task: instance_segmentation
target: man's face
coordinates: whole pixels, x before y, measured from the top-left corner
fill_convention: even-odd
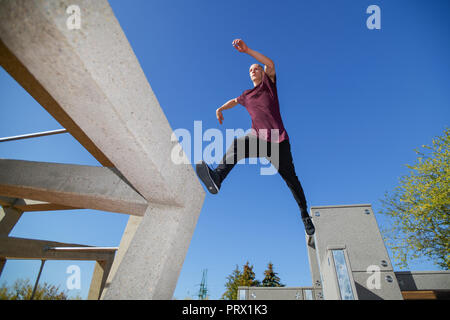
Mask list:
[[[251,80],[254,81],[258,82],[262,80],[262,74],[263,70],[261,66],[257,64],[253,64],[250,68],[250,70],[249,71]]]

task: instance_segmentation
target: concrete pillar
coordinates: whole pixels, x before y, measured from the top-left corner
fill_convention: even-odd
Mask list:
[[[168,207],[156,204],[150,204],[148,209],[138,226],[134,236],[127,249],[112,281],[103,296],[104,299],[172,299],[176,284],[198,217],[202,203],[194,202],[191,206],[181,207]]]
[[[101,296],[102,300],[104,298],[113,279],[127,251],[142,220],[142,217],[138,216],[130,216],[128,220],[127,224],[122,236],[118,252],[117,252],[110,271],[105,285],[102,291]]]
[[[112,260],[100,260],[96,262],[94,270],[92,277],[90,288],[88,295],[88,300],[98,300],[104,288],[106,281],[112,265]]]
[[[7,237],[22,215],[23,212],[12,207],[6,206],[0,206],[0,237]],[[0,277],[7,260],[5,257],[0,257]],[[18,200],[20,199],[15,199]]]

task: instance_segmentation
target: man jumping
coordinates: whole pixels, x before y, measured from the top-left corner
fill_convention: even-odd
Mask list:
[[[216,169],[211,169],[203,160],[196,164],[196,170],[199,177],[209,191],[214,194],[218,193],[224,180],[236,163],[245,158],[264,156],[275,166],[291,191],[300,209],[301,215],[307,235],[314,235],[315,229],[307,210],[307,204],[303,189],[295,171],[291,151],[289,137],[281,119],[276,83],[276,76],[274,62],[262,54],[251,49],[240,39],[236,39],[231,43],[240,52],[246,53],[265,65],[264,70],[260,64],[251,64],[249,72],[254,88],[244,91],[241,96],[230,100],[216,110],[216,115],[220,125],[224,119],[222,111],[234,107],[239,104],[243,105],[250,114],[252,121],[252,127],[250,133],[235,139]],[[271,150],[278,150],[276,165]],[[260,146],[264,146],[267,153],[262,153]],[[276,132],[276,138],[267,132]],[[250,146],[257,146],[252,152]]]

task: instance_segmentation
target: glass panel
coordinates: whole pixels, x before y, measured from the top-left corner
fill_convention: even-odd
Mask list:
[[[333,254],[338,282],[340,292],[342,300],[354,300],[354,296],[353,294],[347,267],[344,252],[343,250],[332,250]]]
[[[306,289],[305,291],[304,289],[305,299],[306,300],[313,300],[313,297],[312,290],[310,290]]]
[[[246,290],[239,290],[239,300],[246,300],[245,293]]]

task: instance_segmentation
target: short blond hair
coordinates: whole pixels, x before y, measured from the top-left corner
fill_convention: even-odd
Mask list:
[[[257,63],[255,63],[250,66],[251,69],[251,66],[256,65],[260,67],[263,72],[264,70],[264,69],[262,65]]]

